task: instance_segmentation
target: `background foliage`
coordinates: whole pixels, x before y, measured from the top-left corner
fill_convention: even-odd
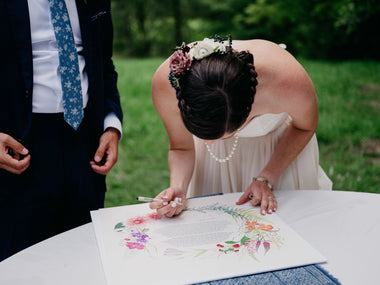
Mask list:
[[[358,191],[365,192],[380,193],[380,62],[368,61],[348,61],[342,62],[300,59],[301,63],[309,74],[314,83],[317,92],[319,103],[319,123],[317,131],[320,154],[320,164],[332,181],[334,190]],[[167,162],[167,157],[169,144],[166,132],[162,123],[154,108],[151,98],[151,82],[154,72],[162,62],[164,58],[134,59],[128,59],[116,57],[115,62],[119,75],[118,85],[121,97],[122,106],[125,116],[123,127],[123,138],[120,142],[118,162],[107,177],[108,190],[106,197],[106,206],[116,206],[137,203],[136,196],[155,196],[169,185],[169,172]]]
[[[226,0],[194,0],[190,1],[182,0],[112,0],[113,16],[115,31],[115,49],[117,53],[135,57],[158,56],[168,56],[175,45],[180,45],[182,41],[189,42],[201,39],[215,34],[224,35],[230,34],[236,39],[262,38],[279,43],[286,43],[289,49],[294,55],[312,58],[337,59],[357,58],[364,59],[380,59],[377,45],[380,41],[380,34],[377,30],[380,26],[380,1],[376,0]]]
[[[378,47],[380,40],[380,1],[375,0],[193,0],[111,0],[114,25],[115,64],[119,75],[118,85],[125,118],[123,126],[123,138],[120,143],[118,162],[107,177],[108,190],[106,197],[106,207],[136,203],[136,196],[154,196],[169,185],[169,173],[167,163],[168,140],[164,127],[153,106],[151,99],[151,82],[154,72],[164,59],[170,55],[174,46],[202,39],[215,34],[224,35],[230,34],[236,39],[262,38],[287,45],[288,49],[303,65],[313,81],[318,95],[320,119],[317,134],[320,150],[320,164],[334,183],[333,190],[341,190],[380,193],[380,67]]]

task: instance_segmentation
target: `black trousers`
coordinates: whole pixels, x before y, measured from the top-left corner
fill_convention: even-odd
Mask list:
[[[105,177],[97,174],[92,170],[89,163],[93,158],[97,143],[91,137],[88,116],[85,117],[77,131],[73,130],[63,119],[63,114],[33,114],[30,144],[26,146],[29,150],[31,157],[31,163],[28,169],[20,175],[14,175],[0,169],[0,261],[21,250],[47,238],[91,221],[90,211],[104,206],[105,184]]]

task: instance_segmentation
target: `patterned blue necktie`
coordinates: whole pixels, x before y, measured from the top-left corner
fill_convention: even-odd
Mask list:
[[[54,29],[55,36],[57,43],[59,55],[60,70],[61,78],[61,83],[63,95],[63,100],[64,118],[66,122],[76,130],[77,130],[83,118],[83,104],[80,75],[77,52],[75,46],[74,38],[66,5],[64,0],[49,0],[49,3],[51,15],[51,19]]]

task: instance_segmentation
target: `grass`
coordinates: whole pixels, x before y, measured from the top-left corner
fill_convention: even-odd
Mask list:
[[[380,193],[380,91],[380,62],[362,62],[358,61],[346,62],[336,62],[304,61],[303,64],[314,82],[319,100],[319,110],[320,118],[317,133],[320,149],[320,163],[334,183],[333,188],[339,190],[347,190],[365,192]]]
[[[169,185],[169,174],[167,164],[168,141],[164,127],[152,104],[151,95],[151,82],[154,72],[164,59],[127,59],[119,58],[114,61],[119,75],[118,86],[121,97],[121,102],[124,114],[123,133],[123,137],[119,145],[119,156],[118,161],[107,177],[107,192],[105,206],[115,206],[136,203],[136,196],[154,196]]]
[[[341,62],[329,62],[306,60],[300,60],[314,82],[318,96],[319,102],[320,119],[317,134],[320,150],[320,164],[333,181],[335,190],[344,190],[380,193],[380,76],[380,62],[365,61]],[[149,59],[132,59],[116,58],[115,63],[119,76],[118,86],[125,118],[123,126],[123,138],[120,143],[118,162],[107,177],[108,190],[106,196],[105,207],[116,206],[136,203],[135,196],[154,196],[169,185],[169,174],[167,162],[168,139],[162,123],[153,106],[151,99],[151,80],[156,69],[163,60],[159,58]]]

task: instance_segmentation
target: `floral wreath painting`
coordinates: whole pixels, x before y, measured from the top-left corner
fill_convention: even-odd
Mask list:
[[[151,238],[148,233],[150,228],[147,228],[147,225],[159,219],[159,218],[156,212],[152,212],[144,216],[138,216],[127,219],[125,222],[119,222],[114,226],[114,230],[125,235],[124,239],[121,243],[126,247],[131,250],[142,250],[146,249],[146,245],[147,245]]]
[[[172,218],[160,217],[150,209],[148,204],[140,204],[101,209],[91,212],[94,228],[107,283],[111,285],[137,284],[166,285],[191,284],[299,266],[318,263],[327,261],[324,257],[286,224],[277,213],[271,215],[261,216],[259,207],[253,207],[249,204],[236,206],[236,202],[242,193],[233,193],[186,200],[186,209],[178,216]]]
[[[253,208],[224,206],[224,204],[215,203],[204,206],[187,208],[183,213],[198,213],[205,214],[212,213],[216,215],[226,215],[236,223],[237,232],[233,233],[233,239],[224,240],[220,240],[211,247],[203,248],[188,248],[171,246],[167,246],[164,250],[163,255],[167,257],[179,257],[190,254],[194,257],[199,257],[208,254],[216,255],[222,258],[226,255],[247,255],[258,262],[270,251],[274,248],[280,249],[283,244],[283,239],[280,228],[259,213],[257,209]],[[151,254],[154,247],[154,232],[150,228],[160,219],[154,211],[145,215],[135,216],[114,225],[114,230],[121,235],[121,240],[120,245],[133,255],[137,252],[147,252]]]

